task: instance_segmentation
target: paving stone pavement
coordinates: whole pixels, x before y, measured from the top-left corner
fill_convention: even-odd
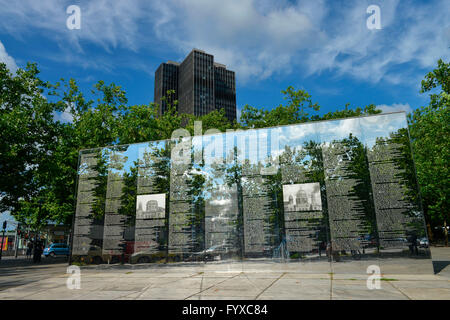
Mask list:
[[[393,273],[383,274],[380,283],[382,288],[371,290],[367,288],[367,274],[351,268],[352,264],[348,264],[347,272],[332,272],[337,270],[341,271],[345,269],[342,264],[334,270],[332,265],[329,269],[320,264],[316,269],[311,265],[302,269],[288,264],[283,267],[270,268],[267,264],[258,262],[250,264],[242,263],[231,265],[223,265],[217,264],[197,265],[145,266],[136,265],[85,267],[81,268],[80,289],[69,289],[66,284],[69,276],[66,272],[67,264],[54,265],[42,271],[47,277],[35,277],[27,283],[18,282],[17,286],[2,286],[3,281],[10,284],[12,277],[21,277],[20,267],[13,273],[2,273],[0,269],[0,299],[51,300],[55,299],[82,300],[100,299],[115,300],[169,299],[174,300],[269,300],[273,299],[292,300],[378,299],[399,300],[441,299],[450,300],[450,276],[448,264],[436,274],[432,272],[417,274]]]
[[[66,283],[69,275],[62,273],[45,279],[0,291],[0,299],[66,299],[75,300],[106,299],[110,300],[119,299],[164,299],[187,300],[245,299],[249,300],[284,299],[317,299],[321,300],[338,299],[393,299],[397,300],[416,299],[450,299],[450,279],[437,275],[390,275],[385,281],[381,280],[381,289],[369,290],[366,285],[367,280],[359,276],[338,275],[335,279],[333,274],[303,274],[271,272],[260,273],[228,272],[191,272],[171,274],[169,270],[154,270],[149,268],[138,270],[110,270],[106,271],[92,270],[82,270],[81,277],[80,289],[68,289]]]

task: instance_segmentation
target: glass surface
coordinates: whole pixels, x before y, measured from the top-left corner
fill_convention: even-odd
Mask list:
[[[427,236],[416,178],[405,113],[394,113],[371,116],[224,133],[213,131],[207,135],[80,151],[76,215],[74,221],[72,256],[74,261],[85,263],[144,263],[187,264],[217,270],[269,269],[302,272],[348,272],[366,274],[368,265],[379,265],[382,272],[432,272],[429,248],[421,248],[417,240]]]

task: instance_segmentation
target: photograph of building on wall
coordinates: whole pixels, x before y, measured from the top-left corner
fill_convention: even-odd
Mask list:
[[[136,219],[163,219],[165,216],[165,202],[166,198],[165,194],[153,194],[149,195],[137,195],[137,200]]]
[[[289,185],[283,185],[283,193],[284,211],[287,212],[316,211],[322,211],[322,206],[320,194],[320,184],[316,182],[316,183],[293,184]]]

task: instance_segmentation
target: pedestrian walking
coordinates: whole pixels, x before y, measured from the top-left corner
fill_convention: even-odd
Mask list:
[[[41,256],[43,252],[42,244],[39,240],[35,242],[34,249],[33,261],[36,263],[40,262],[41,260]]]
[[[417,235],[414,233],[412,234],[411,234],[407,240],[410,242],[409,249],[410,249],[410,253],[413,254],[418,255],[417,239]]]
[[[29,241],[27,245],[26,257],[27,259],[31,259],[31,257],[33,249],[33,245],[32,241]]]

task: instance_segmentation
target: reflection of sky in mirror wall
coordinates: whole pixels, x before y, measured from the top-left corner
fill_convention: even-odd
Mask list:
[[[142,165],[142,160],[145,153],[152,153],[158,149],[160,150],[166,147],[166,141],[162,140],[163,141],[148,142],[135,144],[131,144],[127,146],[119,146],[127,150],[123,151],[114,151],[127,158],[121,171],[120,169],[119,172],[125,172],[130,173],[130,168],[138,166],[137,161]],[[107,150],[117,150],[116,146],[111,148],[107,148],[103,149],[103,153]],[[117,172],[119,171],[113,169],[112,172]]]
[[[138,150],[138,155],[140,163],[142,161],[143,161],[145,152],[146,153],[150,153],[151,154],[155,152],[157,150],[162,150],[166,145],[166,141],[157,141],[153,142],[150,142],[142,143],[134,145],[130,145],[130,149],[132,146],[136,146]]]
[[[238,150],[238,161],[243,164],[245,160],[248,160],[250,164],[256,164],[259,162],[266,163],[269,155],[278,155],[280,151],[279,138],[279,128],[265,128],[263,129],[253,129],[245,131],[238,131],[234,133],[235,139],[235,144]]]
[[[192,139],[192,143],[193,151],[196,152],[202,152],[202,136],[194,136]]]
[[[345,119],[333,121],[328,121],[320,122],[316,123],[316,127],[317,133],[322,143],[327,143],[331,142],[335,140],[340,140],[348,138],[350,134],[357,137],[361,139],[362,132],[359,120],[359,118],[352,118],[348,119]]]
[[[108,161],[107,164],[108,172],[123,175],[124,173],[129,171],[129,162],[133,162],[134,157],[128,151],[128,147],[123,146],[119,148],[115,147],[106,148],[102,150],[102,155]]]
[[[280,150],[279,155],[284,151],[286,146],[289,146],[293,152],[293,156],[292,161],[294,161],[296,155],[304,149],[304,145],[310,141],[319,142],[319,138],[317,134],[316,127],[314,123],[310,123],[306,124],[302,124],[289,126],[280,127]],[[309,155],[305,153],[305,157],[301,161],[302,163],[311,159]]]
[[[226,157],[231,155],[235,146],[239,149],[238,162],[243,163],[247,158],[252,165],[259,162],[266,163],[267,155],[278,156],[284,151],[286,144],[297,151],[304,146],[305,142],[315,141],[327,144],[334,140],[340,140],[348,137],[350,133],[357,137],[368,147],[372,147],[377,137],[388,137],[390,133],[395,132],[402,128],[407,128],[406,116],[404,112],[354,118],[316,122],[271,128],[231,131],[219,134],[196,136],[192,137],[192,151],[201,153],[204,147],[204,160],[210,164],[213,159],[218,159],[229,166],[233,163],[225,161]],[[89,154],[101,151],[104,156],[113,149],[126,158],[122,171],[130,172],[130,168],[135,165],[136,160],[142,160],[145,152],[154,152],[155,148],[162,149],[166,148],[166,140],[133,144],[126,146],[119,146],[82,150],[80,154]],[[210,167],[208,166],[199,171],[193,173],[210,175]],[[200,168],[196,162],[194,168]],[[84,170],[80,165],[79,172]]]
[[[280,150],[284,150],[286,145],[293,146],[300,146],[304,144],[304,142],[308,142],[312,140],[317,141],[317,136],[315,128],[314,123],[308,123],[306,124],[301,124],[288,126],[284,126],[279,128],[280,131],[279,136],[280,146]]]
[[[203,136],[203,156],[205,163],[210,164],[215,162],[222,163],[224,159],[225,155],[224,150],[225,142],[225,135],[221,134],[212,134]]]
[[[141,146],[142,148],[142,143],[141,145],[137,144],[131,144],[133,145],[128,145],[127,149],[125,152],[121,152],[122,155],[127,157],[127,159],[124,165],[123,171],[130,173],[130,168],[132,167],[136,167],[138,158],[139,147]]]
[[[389,134],[397,131],[402,128],[407,128],[406,112],[399,112],[401,113],[384,114],[377,116],[360,118],[361,127],[364,129],[364,139],[363,143],[371,149],[375,143],[377,137],[389,137]]]

